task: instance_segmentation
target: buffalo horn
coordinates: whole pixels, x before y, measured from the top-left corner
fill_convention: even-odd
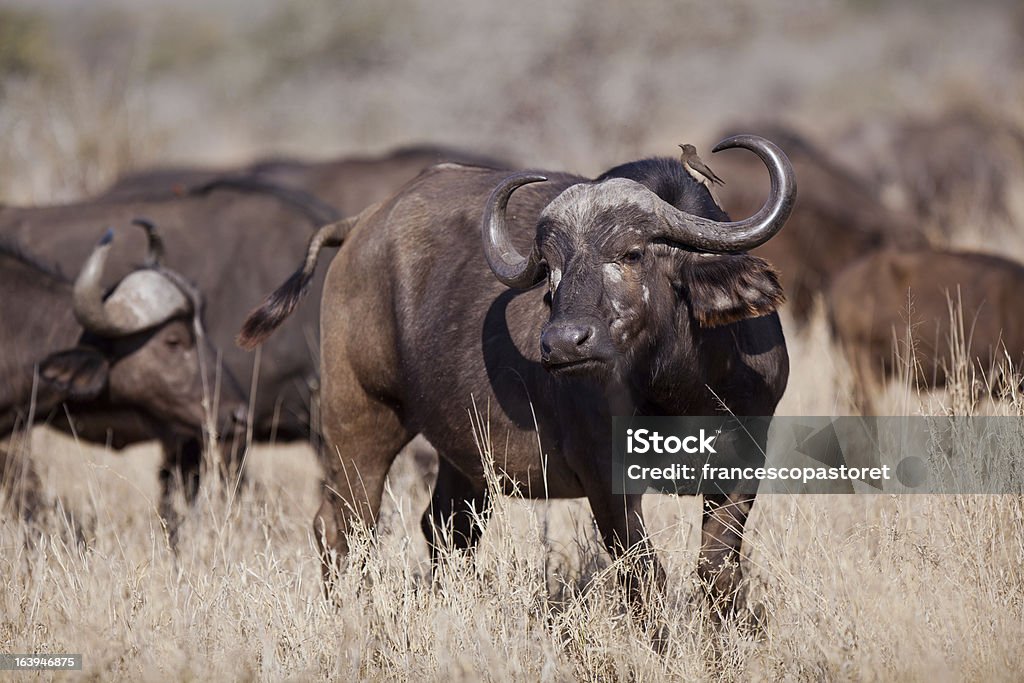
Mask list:
[[[191,312],[193,307],[187,296],[169,279],[158,270],[143,269],[132,272],[117,284],[113,292],[104,300],[101,282],[105,265],[113,239],[113,230],[108,230],[89,256],[73,286],[73,310],[77,320],[86,330],[102,336],[115,337],[125,336],[151,328],[173,317]]]
[[[499,281],[511,288],[523,289],[531,287],[544,278],[544,270],[535,247],[528,257],[523,257],[512,244],[509,238],[505,214],[510,197],[515,190],[526,184],[545,181],[546,177],[532,173],[517,173],[503,180],[494,190],[487,201],[482,220],[484,253],[491,269]]]
[[[788,158],[776,145],[765,139],[754,135],[735,135],[720,142],[713,148],[713,152],[739,147],[747,149],[758,155],[768,168],[771,186],[769,196],[762,208],[754,215],[743,220],[731,222],[719,222],[684,212],[667,203],[663,203],[666,222],[665,232],[659,236],[676,243],[703,251],[724,253],[750,250],[766,242],[782,228],[792,209],[796,195],[796,184],[794,171]]]

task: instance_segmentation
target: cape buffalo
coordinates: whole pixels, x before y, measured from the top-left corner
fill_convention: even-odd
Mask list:
[[[775,265],[779,271],[792,315],[798,323],[804,323],[811,312],[816,297],[825,293],[833,276],[844,267],[869,251],[893,244],[905,247],[923,244],[924,239],[918,226],[909,215],[886,208],[880,200],[878,189],[869,177],[860,176],[790,127],[780,124],[763,124],[754,126],[742,126],[773,140],[789,157],[800,180],[801,188],[785,231],[755,251]],[[739,215],[747,215],[759,207],[766,188],[759,164],[748,156],[735,153],[715,158],[714,169],[727,177],[730,181],[716,190],[726,211]]]
[[[161,476],[163,490],[162,511],[168,514],[173,478],[179,469],[185,471],[186,494],[195,490],[189,474],[198,472],[198,454],[187,449],[186,442],[198,440],[211,418],[220,426],[230,426],[245,410],[244,394],[229,377],[220,383],[220,399],[214,406],[216,378],[211,370],[215,355],[204,339],[201,296],[184,278],[158,264],[155,234],[151,234],[150,263],[123,276],[106,295],[100,283],[114,238],[110,230],[91,252],[73,284],[10,244],[0,245],[0,288],[4,293],[3,327],[0,331],[0,434],[49,420],[52,414],[64,416],[62,405],[69,406],[71,432],[117,445],[139,434],[160,439],[166,450]],[[103,421],[90,419],[90,415],[103,415]],[[206,414],[216,408],[218,415]]]
[[[210,193],[123,201],[86,201],[51,207],[0,207],[0,234],[23,245],[26,249],[56,263],[65,272],[79,271],[95,240],[95,225],[125,224],[142,215],[160,227],[167,266],[189,280],[204,298],[208,338],[217,352],[210,355],[211,367],[221,362],[223,376],[236,378],[248,391],[254,368],[253,357],[234,348],[233,337],[247,309],[259,301],[250,289],[270,285],[289,269],[284,255],[306,244],[310,232],[301,226],[315,221],[297,205],[272,194],[217,190]],[[301,324],[263,350],[262,365],[251,401],[250,425],[255,439],[304,439],[309,437],[311,389],[316,383],[316,342],[310,337],[316,333],[318,315],[311,313],[301,320]],[[101,285],[107,287],[133,270],[139,253],[144,248],[142,232],[125,235],[111,247]],[[117,448],[155,435],[130,431],[122,438],[115,428],[114,444]]]
[[[1007,359],[1017,368],[1024,359],[1024,322],[1019,313],[1020,292],[1024,289],[1024,266],[1007,258],[981,253],[922,248],[909,250],[887,249],[870,254],[843,270],[834,280],[827,299],[833,335],[848,354],[855,373],[856,399],[862,411],[872,412],[871,395],[881,381],[894,374],[898,367],[895,359],[907,357],[909,343],[913,346],[913,380],[921,386],[940,386],[946,383],[954,358],[961,359],[977,370],[988,371]]]
[[[733,224],[676,159],[650,159],[618,166],[594,180],[562,173],[517,173],[445,163],[427,170],[390,199],[353,218],[323,227],[311,242],[302,267],[248,318],[238,341],[250,348],[260,343],[295,308],[310,279],[322,246],[345,243],[329,268],[321,306],[322,402],[326,482],[314,525],[329,586],[332,557],[344,557],[353,526],[376,520],[387,470],[400,449],[419,432],[440,452],[450,481],[441,481],[423,527],[433,547],[435,525],[453,525],[456,545],[473,546],[480,533],[471,510],[487,510],[484,466],[466,409],[488,405],[502,485],[534,497],[587,497],[608,550],[616,557],[630,549],[660,587],[665,575],[644,534],[641,496],[612,494],[611,415],[712,415],[725,410],[740,415],[772,415],[788,380],[788,356],[776,309],[784,297],[773,268],[761,258],[743,253],[770,239],[784,224],[795,196],[795,179],[786,156],[770,142],[753,136],[735,136],[715,148],[745,147],[759,155],[772,176],[769,201],[752,217]],[[739,586],[741,533],[753,496],[706,496],[700,572],[720,608],[730,604]],[[636,573],[622,575],[634,606],[643,599]]]

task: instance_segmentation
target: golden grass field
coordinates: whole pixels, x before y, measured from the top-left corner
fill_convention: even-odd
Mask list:
[[[377,536],[359,538],[335,605],[324,600],[310,521],[319,504],[319,465],[306,445],[256,445],[247,456],[252,487],[205,477],[197,504],[185,516],[177,554],[170,549],[157,512],[159,452],[151,444],[116,453],[38,428],[8,445],[17,457],[31,457],[41,479],[42,506],[31,525],[11,514],[0,499],[0,653],[82,653],[84,672],[67,674],[0,673],[0,682],[61,678],[80,680],[595,681],[722,680],[1006,681],[1024,678],[1024,499],[1011,495],[761,496],[749,521],[744,545],[751,597],[765,606],[768,622],[758,633],[729,622],[718,631],[696,596],[701,507],[696,499],[651,495],[645,501],[650,532],[670,577],[663,611],[672,638],[666,655],[656,655],[628,616],[585,501],[532,502],[500,496],[475,561],[450,556],[432,584],[419,519],[429,499],[430,467],[408,452],[393,467]],[[218,0],[214,2],[3,0],[0,9],[0,201],[41,204],[86,196],[128,170],[169,163],[229,164],[277,152],[313,157],[379,151],[415,141],[453,144],[534,164],[589,173],[644,155],[675,153],[675,143],[692,139],[704,151],[721,125],[753,116],[778,116],[825,140],[860,122],[935,111],[964,101],[1024,122],[1024,13],[1017,2],[740,1],[615,3],[473,3]],[[793,372],[779,415],[837,415],[850,411],[851,376],[819,313],[805,330],[785,322]],[[923,394],[896,380],[878,401],[882,413],[1024,414],[1019,391],[999,404],[978,404],[965,372],[946,391]],[[1024,258],[1024,240],[1015,225],[994,234],[988,225],[967,224],[952,240]]]
[[[628,617],[584,501],[533,502],[500,496],[475,563],[453,555],[432,584],[419,517],[428,500],[428,470],[407,452],[392,468],[378,538],[356,543],[353,564],[341,577],[340,605],[323,600],[310,522],[318,503],[318,466],[307,446],[257,446],[248,461],[256,484],[234,494],[209,477],[184,524],[178,554],[171,552],[156,512],[158,453],[150,446],[115,454],[37,429],[31,444],[48,501],[57,500],[74,520],[49,511],[31,527],[7,515],[0,524],[0,649],[11,652],[76,652],[85,655],[85,677],[96,680],[718,680],[1017,680],[1024,664],[1024,501],[1010,495],[804,496],[764,495],[757,500],[744,543],[751,595],[767,608],[767,626],[757,634],[731,623],[719,632],[695,598],[700,511],[696,499],[649,495],[646,501],[650,531],[670,576],[665,613],[672,637],[669,652],[660,658]],[[807,335],[790,335],[790,353],[824,371],[796,378],[778,413],[828,414],[844,402],[844,364],[814,335],[822,333],[820,321]]]

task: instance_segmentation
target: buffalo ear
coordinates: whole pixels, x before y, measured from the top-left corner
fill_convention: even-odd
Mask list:
[[[785,300],[777,272],[771,264],[759,257],[747,254],[695,255],[688,259],[682,274],[682,288],[693,316],[702,327],[713,327],[727,325],[744,319],[760,317],[774,312]]]
[[[81,400],[94,398],[106,388],[109,372],[109,361],[96,349],[80,346],[52,354],[40,363],[39,372],[41,380],[53,390],[59,393],[66,399]]]

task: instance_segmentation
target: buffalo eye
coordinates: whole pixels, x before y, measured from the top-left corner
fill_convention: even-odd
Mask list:
[[[187,341],[183,335],[177,332],[174,332],[167,335],[164,340],[165,345],[169,348],[173,349],[177,349],[186,345]]]
[[[638,264],[642,261],[644,254],[644,250],[638,247],[629,250],[620,258],[621,262],[627,265],[634,265]]]

